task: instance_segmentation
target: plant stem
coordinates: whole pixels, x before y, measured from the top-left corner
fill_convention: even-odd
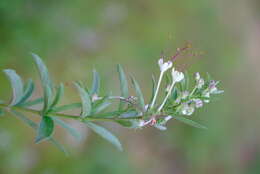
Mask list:
[[[161,71],[158,82],[154,97],[153,98],[150,108],[152,109],[155,103],[158,93],[162,79],[164,73],[165,72]]]
[[[196,91],[197,87],[195,86],[192,91],[189,95],[192,96],[195,91]]]
[[[173,81],[167,94],[163,102],[158,109],[158,112],[160,112],[163,107],[164,106],[166,102],[169,97],[169,95],[170,95],[175,83],[174,81]]]
[[[72,115],[60,113],[49,113],[48,116],[53,117],[59,117],[72,119],[77,120],[81,120],[98,121],[108,121],[125,120],[139,119],[143,118],[141,116],[130,118],[99,118],[91,116],[90,116],[83,118],[78,115]],[[25,108],[17,106],[9,106],[5,104],[0,104],[0,108],[6,108],[8,112],[8,110],[13,109],[22,111],[27,112],[34,114],[41,115],[41,111],[39,110],[32,109],[28,108]]]

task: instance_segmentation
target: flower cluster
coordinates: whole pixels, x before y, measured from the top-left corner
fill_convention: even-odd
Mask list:
[[[161,57],[158,62],[160,70],[160,74],[155,93],[151,105],[147,108],[151,110],[155,110],[155,114],[146,120],[139,120],[138,129],[149,125],[157,128],[161,130],[166,130],[165,124],[172,118],[177,115],[189,116],[193,114],[196,108],[201,108],[205,103],[209,103],[211,95],[223,93],[224,91],[217,88],[218,81],[211,80],[210,78],[206,80],[202,78],[199,72],[195,73],[195,86],[190,92],[182,87],[189,80],[185,78],[184,73],[178,71],[173,67],[173,63],[170,61],[164,62]],[[157,95],[158,95],[163,76],[170,68],[171,70],[171,84],[168,84],[165,90],[166,91],[166,95],[164,99],[160,105],[156,105]],[[163,116],[163,119],[158,117]]]

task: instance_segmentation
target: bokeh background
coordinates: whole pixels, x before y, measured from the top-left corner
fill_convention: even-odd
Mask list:
[[[158,68],[156,63],[162,51],[169,55],[173,54],[178,47],[182,47],[186,41],[191,41],[194,49],[205,54],[197,56],[184,56],[175,65],[183,68],[184,64],[191,76],[196,70],[205,75],[207,71],[216,79],[221,80],[221,88],[225,90],[224,95],[219,96],[217,100],[196,111],[192,118],[210,128],[206,131],[200,130],[172,120],[168,125],[168,130],[163,132],[151,128],[140,131],[128,130],[114,124],[105,125],[120,138],[124,146],[124,151],[120,152],[108,143],[90,131],[85,126],[71,122],[72,125],[82,132],[84,138],[82,142],[77,142],[62,129],[58,128],[56,135],[66,146],[72,154],[67,157],[47,142],[36,146],[33,142],[35,132],[10,114],[0,118],[0,173],[7,174],[23,174],[90,173],[125,174],[129,173],[170,174],[220,174],[260,174],[260,121],[259,117],[260,79],[260,4],[258,0],[200,0],[192,1],[170,0],[150,1],[140,0],[100,1],[88,0],[61,1],[41,0],[36,1],[30,0],[0,0],[0,69],[11,68],[16,69],[19,74],[25,78],[33,77],[39,87],[39,82],[36,71],[29,53],[34,52],[41,56],[47,64],[55,82],[71,82],[75,80],[85,80],[89,85],[91,81],[91,72],[94,67],[99,71],[102,77],[103,92],[107,88],[116,93],[118,89],[118,82],[115,66],[118,62],[123,65],[128,73],[137,77],[145,94],[149,95],[150,90],[151,74],[158,74]],[[8,100],[11,94],[10,85],[6,77],[0,72],[0,98]],[[79,100],[76,91],[68,85],[63,103]],[[41,94],[39,89],[35,95]]]

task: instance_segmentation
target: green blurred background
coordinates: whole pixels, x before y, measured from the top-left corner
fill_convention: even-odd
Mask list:
[[[0,0],[0,69],[11,68],[16,69],[19,74],[26,79],[32,77],[40,87],[36,71],[29,53],[34,52],[41,56],[47,64],[55,82],[71,82],[75,80],[86,80],[90,85],[92,68],[96,68],[101,73],[103,90],[109,88],[114,94],[119,90],[115,65],[121,63],[129,73],[137,77],[145,94],[149,95],[150,90],[151,74],[158,72],[158,67],[156,63],[163,50],[169,55],[174,53],[177,47],[182,47],[186,41],[192,41],[194,49],[206,52],[200,57],[184,57],[176,66],[188,65],[190,75],[197,71],[205,75],[207,71],[216,79],[221,81],[221,88],[225,90],[224,95],[219,96],[217,100],[196,111],[193,118],[210,128],[206,131],[200,130],[172,120],[168,125],[168,130],[163,132],[151,128],[140,131],[129,130],[113,124],[105,125],[122,140],[125,150],[121,153],[108,143],[88,130],[85,126],[72,122],[73,126],[82,132],[84,138],[82,142],[77,142],[59,127],[56,133],[57,137],[63,142],[72,154],[67,157],[47,142],[36,146],[33,142],[35,132],[20,121],[9,115],[2,117],[0,123],[0,173],[7,174],[24,174],[32,173],[46,174],[89,173],[124,174],[131,173],[168,174],[217,174],[222,173],[233,174],[260,174],[260,140],[259,136],[260,126],[259,114],[260,56],[260,4],[258,0],[217,0],[213,1],[203,0],[162,0],[158,1],[138,0],[104,1],[85,0],[63,1],[39,0]],[[0,76],[0,98],[8,100],[11,94],[10,85],[1,71]],[[80,100],[72,86],[67,86],[64,103]],[[36,96],[42,91],[38,90]]]

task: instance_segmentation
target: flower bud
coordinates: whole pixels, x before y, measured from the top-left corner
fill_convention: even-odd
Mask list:
[[[160,71],[163,72],[167,71],[168,69],[172,67],[172,62],[171,61],[165,62],[163,62],[163,58],[161,58],[158,60],[158,64],[160,68]]]
[[[184,79],[184,74],[182,72],[176,71],[175,70],[173,67],[172,72],[172,76],[173,82],[176,82],[174,83],[179,82]]]

